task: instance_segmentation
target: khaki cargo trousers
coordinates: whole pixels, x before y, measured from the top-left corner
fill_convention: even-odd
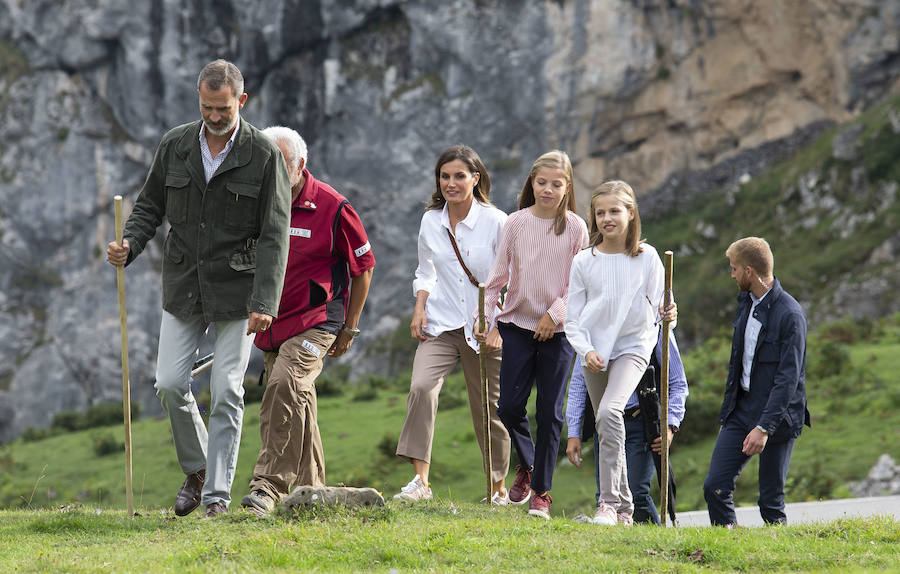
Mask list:
[[[289,493],[293,487],[299,485],[325,485],[324,453],[317,421],[317,400],[314,381],[323,368],[323,361],[336,336],[315,328],[303,332],[285,341],[276,352],[264,352],[264,360],[267,382],[260,410],[261,447],[250,484],[250,490],[262,489],[278,501]]]

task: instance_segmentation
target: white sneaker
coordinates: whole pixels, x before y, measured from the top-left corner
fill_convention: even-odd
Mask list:
[[[607,525],[612,526],[617,524],[617,514],[615,509],[611,506],[603,502],[601,502],[598,506],[593,519],[590,521],[594,524],[601,525]]]
[[[509,501],[508,494],[505,496],[500,496],[499,492],[494,492],[491,498],[491,506],[505,506],[509,505]],[[480,502],[485,503],[487,498],[482,498]]]
[[[432,492],[428,485],[421,478],[418,474],[417,474],[412,481],[402,488],[400,493],[396,494],[393,498],[397,500],[411,501],[428,500],[432,499]]]

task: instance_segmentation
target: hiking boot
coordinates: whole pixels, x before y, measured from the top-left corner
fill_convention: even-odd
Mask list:
[[[523,504],[528,501],[532,493],[530,485],[532,476],[532,469],[522,469],[520,465],[516,465],[516,478],[508,493],[508,497],[509,503],[519,505]]]
[[[532,493],[528,513],[530,515],[540,517],[546,520],[550,520],[550,510],[552,502],[552,498],[548,492],[542,493]]]
[[[621,525],[628,526],[633,526],[633,518],[631,513],[617,512],[617,523]]]
[[[227,512],[226,506],[221,502],[215,502],[207,505],[205,518],[214,518],[219,515]]]
[[[594,516],[591,522],[598,525],[610,525],[608,526],[616,525],[618,520],[617,514],[614,508],[602,501],[598,506]]]
[[[417,474],[412,481],[402,488],[400,493],[393,496],[394,500],[409,501],[430,500],[432,497],[432,492],[428,485],[421,478],[418,474]]]
[[[268,492],[262,489],[256,489],[244,497],[241,502],[241,506],[248,512],[258,517],[264,517],[274,509],[276,501]]]
[[[199,506],[201,499],[201,493],[205,480],[205,468],[187,476],[176,497],[174,507],[174,511],[177,516],[185,516],[189,514]]]

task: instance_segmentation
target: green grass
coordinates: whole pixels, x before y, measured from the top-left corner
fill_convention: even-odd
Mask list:
[[[813,428],[804,430],[794,449],[787,493],[789,502],[848,497],[847,483],[864,478],[879,456],[885,452],[900,460],[900,387],[888,383],[900,367],[900,314],[877,322],[846,320],[822,326],[809,337],[808,392]],[[124,508],[124,453],[98,455],[94,447],[97,438],[113,436],[121,440],[122,426],[66,433],[30,443],[21,439],[0,447],[0,507],[40,509],[72,504],[99,509]],[[326,456],[327,483],[375,487],[389,498],[412,477],[412,466],[393,455],[405,415],[405,392],[397,389],[368,390],[362,394],[319,398],[319,416]],[[731,341],[721,335],[684,355],[691,388],[686,418],[671,453],[679,487],[678,511],[703,509],[702,486],[714,442]],[[434,494],[457,503],[475,503],[485,495],[480,452],[477,448],[461,375],[455,374],[445,384],[437,417],[431,476]],[[168,421],[145,419],[133,424],[135,505],[143,509],[169,508],[183,477],[175,457]],[[583,468],[560,463],[553,479],[554,515],[569,517],[592,511],[594,490],[592,445],[586,444]],[[237,471],[232,493],[236,502],[245,494],[259,445],[258,403],[247,405]],[[756,461],[752,460],[740,480],[735,498],[741,504],[756,505]]]
[[[596,571],[665,572],[729,571],[840,572],[895,569],[900,559],[900,523],[885,516],[797,526],[731,530],[704,528],[663,529],[647,526],[605,528],[563,520],[544,521],[528,517],[521,508],[489,508],[469,503],[451,503],[445,499],[406,507],[390,503],[386,508],[356,512],[344,509],[311,510],[289,519],[276,517],[259,520],[244,514],[230,514],[213,521],[192,518],[174,519],[170,513],[148,512],[129,520],[121,511],[90,512],[84,509],[0,512],[0,570],[21,572],[48,571],[60,572],[129,571],[180,572],[304,571],[337,572],[376,571],[438,571],[442,572],[499,571],[575,572]]]

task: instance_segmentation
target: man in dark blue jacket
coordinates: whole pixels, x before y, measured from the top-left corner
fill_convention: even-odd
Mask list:
[[[801,307],[773,276],[774,258],[769,245],[763,238],[747,237],[732,243],[726,251],[732,275],[741,291],[738,301],[729,371],[719,422],[721,426],[703,488],[711,524],[730,527],[736,525],[733,496],[736,480],[751,456],[759,454],[759,507],[762,518],[767,524],[787,523],[784,508],[784,488],[794,441],[800,434],[804,423],[809,425],[809,414],[806,407],[805,370],[807,319]]]

